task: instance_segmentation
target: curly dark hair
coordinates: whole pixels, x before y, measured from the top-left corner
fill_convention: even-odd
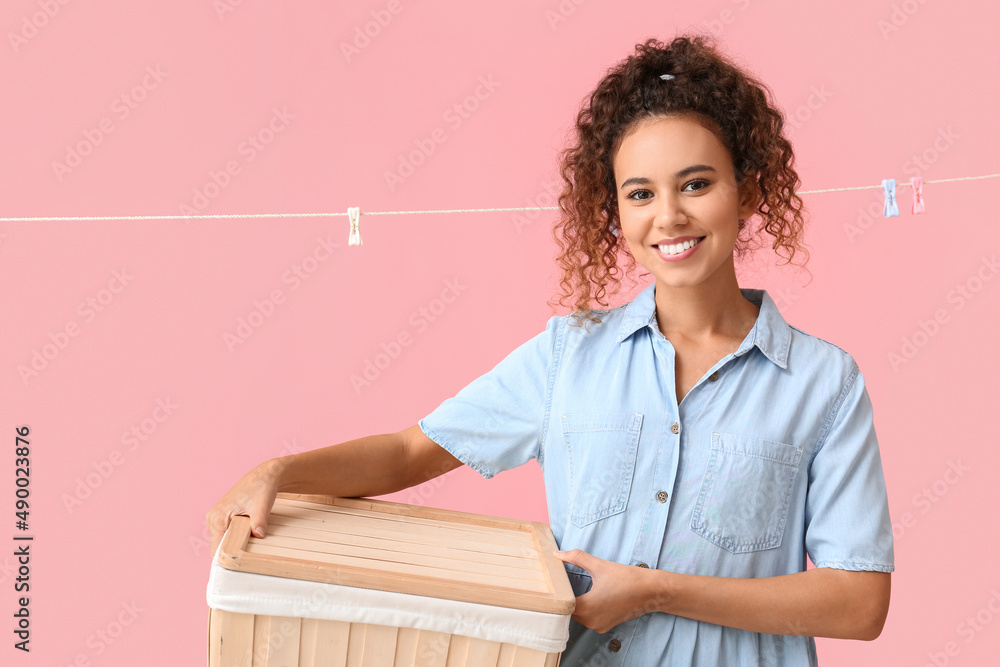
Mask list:
[[[629,278],[636,265],[620,227],[613,158],[623,138],[636,122],[654,117],[690,115],[714,133],[730,153],[738,186],[748,177],[755,178],[760,197],[754,216],[740,221],[734,256],[739,260],[761,246],[760,238],[765,231],[773,237],[772,247],[779,255],[785,251],[789,263],[797,251],[809,255],[803,244],[803,203],[795,191],[801,182],[793,166],[794,157],[791,142],[782,134],[784,115],[769,99],[771,89],[716,50],[707,35],[678,36],[667,45],[653,37],[636,45],[636,51],[608,71],[577,115],[574,141],[560,153],[560,172],[565,184],[559,197],[560,219],[552,230],[560,249],[557,262],[562,272],[560,306],[574,297],[575,326],[584,320],[599,322],[591,301],[608,308],[606,285],[612,285],[612,295],[620,290],[619,253],[626,255]],[[666,85],[660,74],[671,73],[675,78]],[[763,223],[753,226],[759,213]]]

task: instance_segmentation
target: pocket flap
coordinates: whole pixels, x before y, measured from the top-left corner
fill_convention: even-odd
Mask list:
[[[744,435],[713,432],[712,447],[730,453],[734,453],[770,460],[792,466],[798,466],[803,448],[780,442]]]

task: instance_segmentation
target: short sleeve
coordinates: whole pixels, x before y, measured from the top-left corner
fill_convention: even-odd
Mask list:
[[[805,512],[805,541],[807,551],[815,566],[849,570],[894,571],[893,537],[885,482],[874,425],[873,409],[863,376],[852,358],[853,370],[842,389],[839,404],[834,406],[828,419],[829,425],[809,468],[809,481]]]
[[[474,380],[417,423],[424,434],[487,479],[498,473],[521,465],[533,458],[538,458],[551,399],[551,390],[558,357],[565,316],[553,316],[548,321],[546,329],[511,352],[490,371]]]

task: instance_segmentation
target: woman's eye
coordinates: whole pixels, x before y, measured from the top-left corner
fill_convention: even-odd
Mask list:
[[[693,192],[697,192],[704,189],[711,183],[704,179],[696,179],[684,185],[684,191]],[[649,199],[653,195],[649,190],[640,189],[632,192],[626,197],[638,201],[644,201]],[[698,186],[693,189],[689,189],[691,186]]]

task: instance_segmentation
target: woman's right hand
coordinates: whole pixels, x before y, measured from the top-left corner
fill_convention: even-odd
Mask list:
[[[237,482],[211,509],[205,517],[211,534],[211,554],[214,559],[217,548],[234,515],[244,515],[250,517],[251,533],[254,537],[263,538],[266,529],[268,517],[279,489],[280,471],[284,466],[279,459],[272,459],[257,466]]]

